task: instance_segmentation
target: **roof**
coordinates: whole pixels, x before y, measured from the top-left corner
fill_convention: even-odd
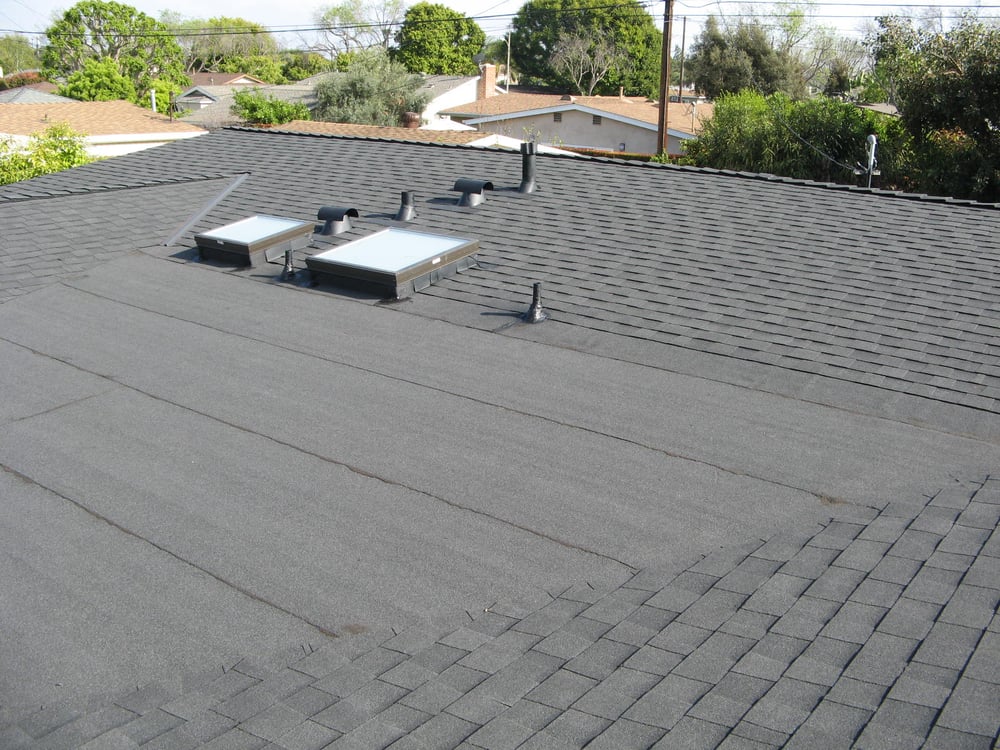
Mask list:
[[[51,124],[66,123],[73,129],[91,136],[131,134],[186,133],[201,132],[201,128],[163,116],[128,102],[120,101],[92,102],[71,101],[0,106],[0,132],[15,135],[29,135],[42,131]]]
[[[0,92],[0,103],[10,103],[31,104],[55,102],[71,102],[75,100],[61,96],[28,86],[5,90]]]
[[[215,101],[200,109],[194,110],[184,116],[185,121],[197,126],[212,129],[242,124],[242,120],[232,113],[231,109],[235,99],[235,88],[217,87],[208,90],[202,87],[196,91],[208,91]],[[261,95],[292,103],[303,104],[311,108],[316,104],[315,85],[301,82],[293,84],[277,85],[261,87],[256,89]]]
[[[594,114],[603,114],[657,127],[659,118],[659,104],[647,99],[604,96],[572,96],[526,93],[512,93],[499,95],[449,108],[441,113],[454,117],[468,118],[477,120],[498,119],[529,114],[573,110],[579,110]],[[669,103],[669,124],[672,129],[696,133],[702,122],[711,117],[713,104],[701,104]]]
[[[470,144],[490,136],[474,130],[432,130],[416,128],[391,127],[318,121],[296,120],[274,127],[278,130],[308,133],[373,138],[402,141],[419,141],[433,143]]]
[[[5,505],[0,701],[0,745],[19,746],[309,746],[576,747],[727,746],[990,747],[1000,730],[996,607],[1000,598],[997,313],[1000,208],[713,170],[542,155],[536,159],[537,191],[522,194],[519,154],[460,146],[233,128],[0,188],[0,489]],[[309,280],[302,258],[393,224],[401,190],[415,191],[415,229],[478,239],[477,265],[398,302]],[[314,222],[320,205],[355,206],[360,214],[346,235],[313,236],[287,279],[278,264],[242,269],[197,259],[193,234],[257,213]],[[495,187],[477,208],[459,208],[452,186],[457,178],[490,179]],[[533,326],[522,319],[536,282],[550,319]]]
[[[267,82],[253,76],[243,73],[205,72],[194,73],[188,74],[193,86],[233,86],[248,85],[255,86],[268,85]]]
[[[478,76],[438,75],[423,75],[424,82],[423,88],[428,92],[432,99],[436,98],[457,88],[478,79]]]

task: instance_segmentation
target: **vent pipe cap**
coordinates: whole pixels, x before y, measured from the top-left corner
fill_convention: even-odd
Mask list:
[[[535,191],[536,187],[535,178],[537,145],[533,142],[522,142],[520,146],[520,151],[522,155],[522,180],[517,192],[522,193],[531,193]]]
[[[454,185],[453,190],[462,193],[458,206],[475,206],[481,204],[484,200],[484,191],[488,190],[493,191],[493,183],[486,180],[482,180],[463,178],[459,178]]]
[[[318,219],[325,222],[320,234],[325,235],[334,235],[342,233],[351,229],[350,217],[357,218],[359,214],[356,208],[325,206],[319,209],[317,216]]]

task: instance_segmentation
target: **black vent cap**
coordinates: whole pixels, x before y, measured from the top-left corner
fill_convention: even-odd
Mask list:
[[[491,191],[494,189],[492,181],[464,178],[459,178],[454,185],[453,190],[462,193],[459,203],[460,206],[473,206],[478,205],[484,201],[484,193],[487,189]]]
[[[358,218],[359,214],[356,208],[352,208],[329,206],[324,206],[319,209],[317,216],[318,219],[325,222],[320,234],[325,235],[333,235],[342,233],[351,229],[350,217]]]

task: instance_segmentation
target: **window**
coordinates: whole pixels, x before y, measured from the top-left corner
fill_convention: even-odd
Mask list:
[[[602,116],[598,115],[593,115],[592,121],[593,125],[600,126],[602,123]]]
[[[562,121],[562,112],[556,112],[554,113],[553,114],[553,122],[554,122],[558,123]]]

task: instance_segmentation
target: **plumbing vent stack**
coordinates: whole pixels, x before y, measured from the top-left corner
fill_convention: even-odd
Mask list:
[[[319,209],[317,216],[318,219],[325,222],[320,234],[325,235],[336,235],[352,229],[350,219],[351,217],[356,218],[359,216],[357,209],[351,208],[328,206],[324,206]]]
[[[491,181],[463,178],[459,178],[454,185],[453,190],[462,193],[458,206],[476,206],[480,204],[484,201],[484,191],[489,190],[493,191],[493,185]]]
[[[535,179],[537,146],[532,142],[521,142],[520,149],[522,156],[522,180],[518,190],[521,193],[530,193],[534,192],[536,188]]]
[[[413,220],[416,214],[414,204],[414,191],[401,191],[401,203],[398,211],[394,218],[397,221],[404,222],[408,222]]]
[[[533,299],[528,311],[524,314],[523,319],[529,324],[539,323],[549,318],[548,313],[543,309],[541,301],[541,283],[537,282],[533,284]]]

